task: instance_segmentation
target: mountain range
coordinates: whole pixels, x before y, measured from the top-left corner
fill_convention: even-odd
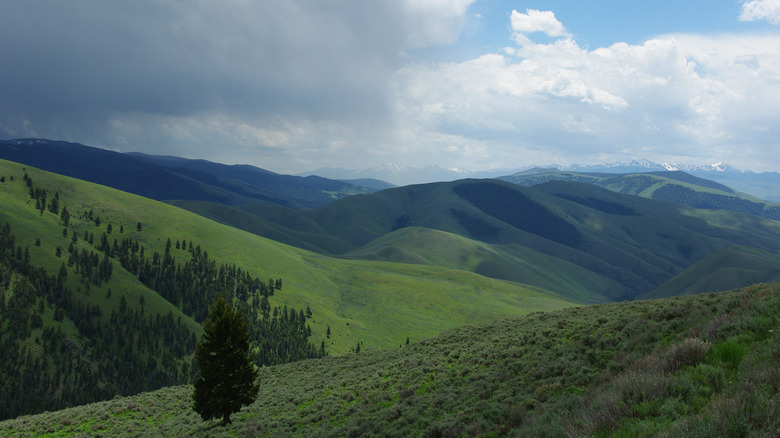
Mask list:
[[[347,182],[327,179],[315,176],[303,177],[279,174],[249,165],[225,165],[202,160],[193,160],[176,157],[156,156],[135,153],[125,154],[73,143],[40,139],[0,140],[0,158],[25,164],[53,172],[96,183],[157,200],[181,199],[192,200],[204,200],[230,205],[241,205],[258,202],[271,203],[297,208],[312,208],[353,194],[370,193],[376,190]]]
[[[565,166],[552,164],[544,165],[531,165],[487,171],[471,171],[464,169],[447,169],[437,166],[406,166],[390,163],[380,166],[362,169],[322,168],[300,174],[303,175],[317,175],[334,179],[367,178],[380,179],[398,185],[403,185],[443,181],[450,181],[466,178],[497,178],[539,168],[582,173],[610,173],[614,174],[658,172],[663,171],[682,171],[701,178],[711,180],[728,186],[736,190],[767,201],[780,202],[780,172],[765,172],[759,173],[741,170],[722,162],[710,165],[700,165],[685,163],[658,163],[648,160],[633,160],[628,162],[617,162],[593,164],[577,164]]]
[[[679,170],[636,173],[591,173],[564,171],[553,169],[532,169],[527,171],[501,177],[500,179],[524,186],[532,186],[551,181],[575,181],[598,186],[612,191],[704,209],[723,210],[752,214],[776,220],[780,219],[780,204],[766,201],[738,192],[727,186],[717,182],[701,178]]]
[[[284,426],[251,423],[243,413],[237,421],[259,432],[292,434],[303,425],[296,413],[305,412],[316,435],[334,427],[348,436],[397,424],[399,433],[438,435],[484,432],[539,431],[549,412],[587,412],[586,417],[571,417],[567,427],[596,435],[620,421],[626,434],[637,435],[635,418],[665,420],[641,426],[661,430],[683,416],[694,418],[701,409],[725,409],[720,401],[735,383],[772,382],[773,374],[756,374],[775,352],[776,289],[751,284],[780,281],[780,228],[774,204],[744,194],[726,185],[676,170],[630,173],[587,172],[535,169],[488,179],[466,179],[386,188],[381,182],[281,175],[251,166],[229,166],[200,160],[111,152],[71,143],[29,139],[0,142],[0,353],[0,419],[109,399],[124,401],[110,407],[113,423],[99,426],[112,434],[119,418],[139,418],[136,407],[155,392],[128,400],[115,398],[191,381],[195,369],[191,358],[211,298],[224,293],[244,312],[252,331],[254,360],[264,365],[264,403],[290,399],[286,375],[293,375],[303,388],[292,404],[271,415],[286,417]],[[90,413],[84,423],[57,418],[57,426],[28,421],[0,423],[0,429],[22,435],[38,435],[77,424],[81,433],[100,433]],[[642,399],[639,408],[596,421],[602,405],[617,409],[637,397],[627,395],[641,368],[641,394],[663,385],[663,398]],[[330,383],[346,379],[367,391],[359,397],[321,379],[327,374]],[[339,357],[282,368],[272,364],[324,355]],[[187,410],[184,385],[170,394],[172,407]],[[177,434],[209,435],[213,431],[176,423]],[[741,294],[680,296],[749,287]],[[325,408],[340,424],[326,424],[315,416]],[[363,416],[350,406],[363,406],[384,419]],[[262,331],[283,326],[297,338]],[[748,347],[757,354],[740,367]],[[376,393],[376,382],[395,382]],[[512,345],[524,348],[507,361]],[[459,395],[439,390],[445,387],[466,391]],[[166,415],[158,405],[150,415]],[[575,308],[555,315],[548,311]]]
[[[763,251],[766,260],[780,249],[778,225],[780,206],[745,195],[725,185],[674,169],[644,173],[573,172],[550,169],[533,169],[495,179],[464,180],[413,185],[375,191],[383,185],[373,179],[366,185],[318,177],[281,175],[252,166],[224,165],[201,160],[139,154],[123,154],[71,143],[26,139],[0,142],[0,157],[165,201],[221,223],[289,245],[331,257],[442,266],[540,288],[574,302],[601,302],[684,293],[695,290],[691,284],[721,284],[724,289],[745,286],[748,281],[770,281],[778,275],[763,264],[748,275],[724,277],[734,268],[735,256],[708,260],[727,248],[758,258],[754,251]],[[695,278],[687,271],[700,264],[720,266],[704,274],[710,281]],[[611,170],[651,169],[653,162],[608,165]],[[717,173],[736,173],[728,167],[719,166]],[[675,288],[665,285],[674,279]]]
[[[368,195],[353,196],[312,210],[297,210],[275,206],[250,205],[240,208],[185,201],[174,204],[275,240],[321,253],[340,257],[440,265],[531,285],[553,291],[570,300],[581,302],[600,302],[639,298],[648,295],[693,265],[728,247],[744,244],[770,255],[780,251],[780,222],[751,215],[715,210],[694,209],[676,204],[623,194],[585,183],[554,181],[529,187],[496,180],[461,180],[453,182],[405,186]],[[777,275],[766,271],[766,280]],[[735,283],[728,281],[722,284],[728,288]]]

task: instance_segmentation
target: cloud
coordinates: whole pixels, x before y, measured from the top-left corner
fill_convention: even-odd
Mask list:
[[[303,134],[276,135],[297,125],[325,131],[308,133],[312,140],[341,131],[333,126],[357,126],[352,132],[383,132],[391,121],[392,95],[389,85],[394,70],[401,66],[403,50],[447,44],[456,40],[469,6],[475,0],[375,1],[370,2],[294,0],[275,2],[193,2],[138,0],[131,2],[83,1],[73,2],[46,1],[14,2],[3,6],[0,23],[0,136],[40,135],[111,147],[153,150],[169,141],[184,143],[186,130],[215,139],[225,148],[238,137],[261,147],[278,144],[285,137],[290,148]],[[206,143],[189,138],[192,156],[212,154]],[[240,123],[216,127],[214,119],[240,119]],[[248,136],[246,127],[260,134]],[[149,124],[145,135],[141,123]]]
[[[541,11],[533,9],[527,9],[525,14],[513,10],[511,14],[511,27],[514,32],[520,34],[527,34],[537,32],[541,32],[551,37],[565,37],[569,35],[562,23],[556,19],[553,11]]]
[[[413,48],[436,46],[454,43],[457,39],[464,26],[466,13],[468,9],[476,0],[404,0],[403,4],[407,14],[406,28],[408,29],[406,42],[408,47]]]
[[[141,112],[180,115],[221,108],[226,111],[284,114],[362,114],[379,109],[385,90],[375,86],[392,70],[402,35],[400,12],[387,2],[377,2],[370,7],[336,2],[330,7],[312,1],[196,3],[141,1],[132,2],[44,2],[47,6],[37,8],[24,2],[4,8],[2,55],[7,66],[0,73],[3,83],[16,85],[3,87],[5,102],[32,112]]]
[[[780,98],[780,36],[751,36],[723,35],[714,37],[679,34],[663,36],[638,44],[617,43],[611,46],[587,51],[569,37],[542,44],[527,41],[500,54],[489,54],[464,62],[404,66],[396,75],[397,87],[408,91],[399,98],[396,113],[407,115],[404,124],[419,133],[406,137],[420,140],[419,148],[424,149],[435,132],[455,145],[467,145],[481,153],[447,165],[455,167],[515,167],[556,162],[560,164],[644,157],[661,161],[686,160],[697,162],[722,159],[751,168],[761,167],[760,158],[776,148],[773,136],[779,134],[780,118],[772,108]],[[767,159],[762,165],[773,166],[777,163]]]
[[[775,25],[780,25],[780,0],[751,0],[743,3],[742,7],[742,11],[739,17],[740,21],[752,21],[765,20]]]
[[[472,169],[643,157],[663,161],[690,158],[695,162],[724,160],[751,169],[776,166],[780,119],[775,106],[780,99],[780,38],[777,34],[700,36],[687,34],[663,35],[639,44],[618,43],[592,50],[581,46],[551,11],[511,12],[506,48],[454,62],[424,60],[408,54],[458,42],[475,12],[469,10],[475,0],[377,0],[373,2],[296,0],[280,2],[78,1],[41,1],[4,3],[0,28],[0,137],[44,136],[125,151],[171,154],[231,163],[245,162],[280,172],[298,172],[326,166],[361,167],[390,161]],[[770,20],[772,2],[746,2],[742,16]],[[537,32],[549,37],[531,39]]]

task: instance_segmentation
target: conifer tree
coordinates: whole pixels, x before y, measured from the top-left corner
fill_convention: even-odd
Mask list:
[[[212,303],[208,318],[204,324],[204,334],[202,340],[198,343],[195,358],[199,367],[199,373],[194,384],[194,409],[205,420],[222,417],[222,425],[230,424],[230,414],[253,402],[259,390],[259,386],[255,383],[257,371],[249,354],[249,331],[242,312],[226,303],[225,298],[221,296]]]
[[[70,214],[67,208],[68,207],[63,207],[60,216],[62,223],[65,227],[67,227],[69,223],[70,218]]]

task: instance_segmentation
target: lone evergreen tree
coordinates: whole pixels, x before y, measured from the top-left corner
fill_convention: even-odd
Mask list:
[[[194,409],[205,420],[221,417],[223,426],[230,423],[230,414],[253,402],[259,390],[259,386],[255,383],[257,372],[249,354],[249,331],[242,312],[226,303],[224,297],[220,297],[212,303],[209,316],[204,325],[204,334],[202,340],[198,343],[195,358],[199,367],[199,373],[194,384]]]

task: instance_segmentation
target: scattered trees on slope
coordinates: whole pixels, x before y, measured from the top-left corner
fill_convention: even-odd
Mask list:
[[[27,204],[40,210],[40,215],[53,214],[65,228],[38,241],[61,241],[52,252],[59,261],[51,274],[32,257],[30,248],[19,243],[8,222],[0,226],[0,390],[0,419],[66,407],[192,381],[194,373],[191,356],[196,346],[196,334],[181,318],[146,310],[142,295],[130,303],[126,291],[108,289],[117,262],[147,286],[201,324],[207,318],[210,302],[217,296],[223,295],[246,316],[251,349],[258,366],[324,356],[324,343],[317,348],[309,340],[311,329],[306,322],[312,312],[285,307],[272,307],[267,299],[283,287],[281,278],[265,282],[234,265],[218,264],[194,242],[176,241],[176,248],[189,253],[185,263],[177,262],[170,243],[163,254],[145,250],[139,241],[128,237],[118,241],[125,228],[120,222],[117,235],[109,218],[99,219],[92,209],[80,212],[69,211],[57,192],[52,198],[47,190],[36,186],[27,174],[24,181],[34,202]],[[89,293],[91,286],[103,288],[105,299],[96,301]],[[117,305],[106,307],[96,303],[107,300]],[[135,229],[141,233],[142,227],[139,221]]]

